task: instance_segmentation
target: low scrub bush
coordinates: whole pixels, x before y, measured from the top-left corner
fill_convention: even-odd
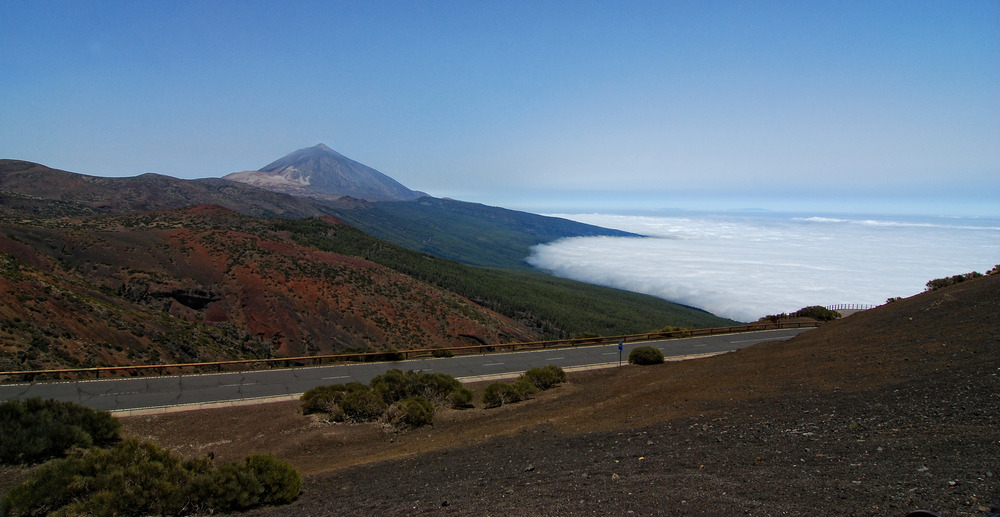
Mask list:
[[[122,442],[107,450],[95,448],[46,463],[37,469],[28,480],[9,491],[0,502],[0,513],[16,517],[47,514],[111,516],[176,515],[195,512],[208,513],[242,510],[262,505],[290,503],[298,496],[303,480],[294,468],[270,455],[249,456],[243,463],[227,463],[216,468],[212,461],[206,458],[183,462],[180,457],[152,443],[133,439]]]
[[[448,396],[450,406],[455,409],[464,409],[472,406],[474,395],[472,391],[462,386],[451,391]]]
[[[815,319],[819,321],[831,321],[841,317],[841,314],[837,312],[821,306],[809,306],[801,309],[792,314],[793,317],[806,317]]]
[[[373,391],[369,389],[361,390],[352,391],[345,394],[339,403],[340,408],[343,412],[344,419],[355,422],[363,422],[377,420],[389,405]]]
[[[308,414],[318,412],[334,413],[340,410],[340,403],[345,395],[350,392],[368,390],[368,387],[358,382],[353,382],[346,384],[340,384],[316,387],[305,392],[300,398],[302,402],[302,409],[304,414]]]
[[[25,400],[9,400],[0,404],[0,463],[33,463],[64,455],[73,448],[84,448],[111,444],[119,438],[120,422],[107,412],[94,410],[74,403],[33,398]]]
[[[984,275],[975,271],[961,275],[956,275],[949,277],[935,279],[927,282],[926,287],[926,291],[932,291],[969,280],[983,277]]]
[[[483,389],[482,400],[485,407],[492,408],[525,400],[534,393],[551,388],[566,380],[566,373],[556,365],[548,365],[542,368],[532,368],[520,376],[512,383],[497,382],[489,384]]]
[[[541,368],[532,368],[522,375],[537,388],[541,390],[546,390],[566,381],[566,374],[562,369],[554,365],[548,365]]]
[[[663,353],[658,349],[650,346],[640,346],[631,350],[628,356],[628,362],[631,364],[644,365],[663,364],[665,360]]]
[[[437,404],[443,404],[448,401],[449,396],[453,390],[463,387],[461,383],[452,376],[441,373],[427,373],[411,371],[404,372],[398,369],[393,369],[372,379],[370,386],[388,405],[409,397],[418,396],[423,397]]]
[[[397,402],[390,407],[386,412],[386,421],[395,427],[404,429],[409,428],[415,428],[433,423],[434,405],[422,397],[410,397]]]
[[[520,400],[517,396],[512,384],[501,382],[494,382],[485,387],[482,394],[482,401],[484,406],[488,408],[500,407],[504,404],[515,402]]]
[[[452,376],[441,373],[426,373],[393,369],[372,379],[368,387],[356,382],[343,385],[320,386],[309,390],[301,396],[303,414],[322,412],[328,413],[333,421],[367,422],[380,419],[395,424],[399,422],[401,427],[417,427],[431,422],[435,405],[447,404],[454,408],[464,408],[470,405],[474,397],[473,393]],[[430,415],[420,415],[414,400],[421,401],[420,407],[429,407]]]

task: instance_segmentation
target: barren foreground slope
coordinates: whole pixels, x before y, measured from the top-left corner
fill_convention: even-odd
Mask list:
[[[569,374],[569,383],[520,404],[489,410],[439,411],[434,427],[396,434],[374,426],[333,425],[300,415],[295,402],[124,419],[126,434],[154,439],[189,456],[214,452],[219,459],[234,459],[251,452],[268,451],[292,462],[307,475],[303,495],[292,505],[255,511],[251,515],[867,515],[902,515],[920,507],[948,515],[993,515],[1000,507],[1000,274],[899,301],[837,321],[786,342],[763,344],[722,356],[652,367],[628,367]]]

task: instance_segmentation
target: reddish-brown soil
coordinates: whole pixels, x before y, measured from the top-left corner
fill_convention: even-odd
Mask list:
[[[271,452],[297,466],[306,477],[302,495],[292,505],[254,510],[249,515],[901,515],[922,507],[950,516],[1000,513],[1000,274],[907,299],[837,321],[787,342],[767,343],[725,355],[652,367],[628,367],[570,373],[569,382],[523,403],[495,409],[439,410],[432,427],[397,433],[373,425],[328,424],[300,413],[295,402],[125,418],[126,435],[153,439],[189,457],[213,452],[218,460],[233,460],[254,452]]]

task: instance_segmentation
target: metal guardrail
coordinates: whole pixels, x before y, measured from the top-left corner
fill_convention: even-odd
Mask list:
[[[826,309],[835,311],[844,310],[867,310],[872,309],[878,307],[878,305],[868,304],[837,304],[825,306]]]
[[[566,347],[589,346],[679,338],[793,328],[808,328],[820,326],[820,322],[767,322],[728,327],[703,328],[602,337],[462,346],[458,347],[306,356],[152,365],[108,366],[81,368],[19,371],[0,371],[0,382],[13,377],[20,377],[22,381],[33,382],[37,376],[54,376],[61,381],[63,375],[86,375],[93,374],[95,379],[100,379],[102,371],[110,374],[123,372],[134,375],[144,372],[154,372],[158,375],[171,375],[180,370],[193,369],[197,374],[209,371],[222,372],[224,368],[237,367],[229,371],[245,371],[256,365],[267,367],[288,367],[317,366],[327,363],[371,362],[401,360],[419,357],[432,357],[443,352],[470,355],[477,352],[481,354],[548,348],[561,345]]]

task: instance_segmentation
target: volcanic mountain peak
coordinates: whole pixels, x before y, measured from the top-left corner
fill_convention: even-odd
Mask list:
[[[345,196],[372,201],[399,200],[413,200],[427,195],[409,189],[379,171],[348,158],[321,143],[315,146],[298,150],[256,171],[246,171],[226,175],[224,179],[251,184],[262,188],[294,195],[324,199],[337,199]]]

